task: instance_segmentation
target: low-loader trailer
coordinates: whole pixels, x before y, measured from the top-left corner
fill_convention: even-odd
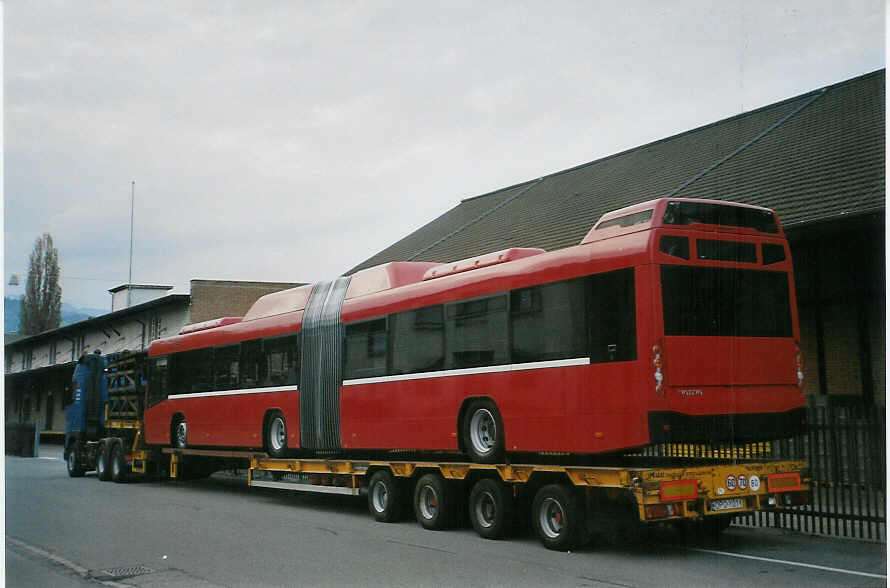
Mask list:
[[[579,548],[595,535],[631,537],[652,524],[671,523],[708,533],[720,533],[737,516],[759,511],[784,511],[810,502],[810,481],[806,461],[642,457],[616,456],[603,465],[567,465],[540,463],[479,464],[462,461],[458,456],[425,459],[271,458],[260,450],[234,451],[209,448],[185,449],[145,445],[142,414],[146,393],[140,370],[144,354],[121,354],[113,356],[84,355],[75,370],[73,403],[67,407],[65,456],[69,474],[75,478],[95,469],[98,479],[119,482],[149,476],[179,479],[204,476],[221,469],[245,468],[249,487],[364,496],[373,517],[379,522],[393,522],[412,514],[425,529],[440,530],[468,519],[480,537],[495,539],[509,535],[516,521],[528,520],[545,547],[560,550]]]

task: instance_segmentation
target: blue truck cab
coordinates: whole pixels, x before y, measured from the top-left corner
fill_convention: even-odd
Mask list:
[[[72,402],[67,406],[66,413],[65,440],[65,457],[68,462],[69,472],[73,475],[82,475],[91,460],[84,449],[86,443],[100,439],[105,435],[105,409],[108,399],[108,391],[105,370],[107,363],[106,357],[96,353],[82,355],[79,359],[73,375],[73,391]]]

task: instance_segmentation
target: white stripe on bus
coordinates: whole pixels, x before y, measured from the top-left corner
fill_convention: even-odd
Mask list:
[[[588,357],[557,360],[553,360],[515,364],[456,369],[397,375],[353,379],[343,381],[343,386],[347,386],[439,378],[468,375],[495,373],[585,365],[589,365],[590,361]],[[297,385],[285,386],[190,393],[169,395],[168,399],[182,399],[281,392],[299,390]]]
[[[516,364],[511,364],[470,368],[466,368],[428,372],[344,380],[343,385],[346,386],[381,383],[468,375],[505,372],[562,367],[585,365],[589,365],[590,361],[589,357],[544,361]]]

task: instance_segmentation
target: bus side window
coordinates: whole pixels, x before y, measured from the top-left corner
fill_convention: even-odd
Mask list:
[[[343,375],[344,379],[354,379],[387,375],[387,356],[388,340],[386,325],[386,317],[374,320],[357,323],[347,324],[345,328],[344,345],[344,366]]]
[[[445,369],[453,369],[498,365],[503,365],[509,362],[507,295],[503,294],[494,296],[446,305],[446,338],[448,350]]]
[[[168,357],[161,357],[152,359],[148,363],[148,402],[149,406],[154,406],[166,398],[169,391],[168,386],[169,382]]]
[[[601,274],[589,277],[590,290],[589,307],[590,335],[590,357],[591,363],[635,360],[637,355],[636,342],[634,270],[630,268]]]
[[[244,341],[241,345],[241,354],[240,369],[241,387],[246,388],[254,388],[261,387],[264,383],[266,376],[266,366],[263,355],[263,343],[260,339],[256,340]]]
[[[215,390],[230,390],[238,387],[239,377],[239,370],[240,350],[238,344],[215,348],[214,353],[214,370]]]
[[[297,336],[287,336],[264,340],[263,346],[266,363],[266,378],[265,385],[273,387],[277,386],[298,384],[296,361],[297,353]]]
[[[392,374],[406,374],[437,371],[443,368],[445,359],[444,340],[445,333],[442,304],[402,312],[390,315],[390,329],[392,333]]]
[[[586,353],[587,337],[584,280],[570,280],[512,291],[510,305],[512,336],[511,362],[522,363],[583,357]]]

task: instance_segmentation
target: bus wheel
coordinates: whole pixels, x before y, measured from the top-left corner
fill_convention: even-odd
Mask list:
[[[110,457],[110,442],[106,442],[106,439],[99,442],[97,450],[97,459],[96,466],[97,476],[100,481],[109,481],[111,478],[111,473],[109,465]]]
[[[276,410],[272,412],[267,422],[265,437],[265,448],[270,457],[277,458],[282,458],[286,456],[287,450],[287,429],[285,419],[282,413]]]
[[[535,496],[532,507],[532,524],[540,540],[546,548],[554,550],[569,550],[579,548],[586,537],[583,505],[580,497],[572,488],[562,484],[549,484],[542,487]]]
[[[498,539],[504,537],[512,521],[513,511],[513,499],[510,487],[491,478],[482,478],[473,486],[469,498],[469,515],[473,527],[480,536],[487,539]]]
[[[67,470],[70,477],[84,477],[85,471],[82,462],[82,458],[78,443],[74,443],[69,449],[67,459]]]
[[[376,521],[389,523],[398,520],[402,510],[402,487],[389,470],[379,470],[372,475],[368,487],[368,503],[369,509]]]
[[[123,483],[128,481],[129,471],[125,458],[123,446],[123,441],[120,439],[115,439],[112,443],[110,462],[111,472],[111,479],[117,483]]]
[[[413,498],[413,503],[416,520],[427,530],[441,530],[446,528],[449,522],[453,497],[448,491],[449,489],[443,477],[437,473],[431,473],[421,476],[415,487]]]
[[[180,449],[185,449],[187,445],[187,432],[188,432],[186,420],[183,415],[178,415],[174,420],[171,426],[171,442],[174,447]]]
[[[476,400],[470,404],[465,414],[463,422],[463,445],[471,460],[478,463],[497,463],[503,461],[504,455],[504,429],[502,419],[494,403],[488,400]]]

